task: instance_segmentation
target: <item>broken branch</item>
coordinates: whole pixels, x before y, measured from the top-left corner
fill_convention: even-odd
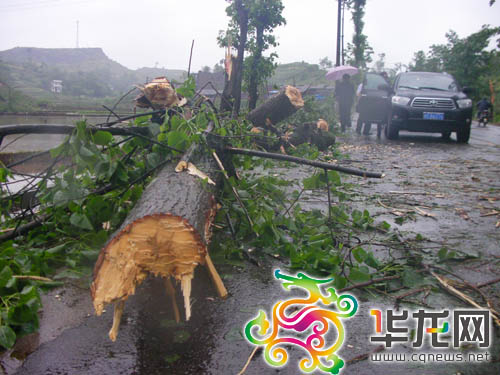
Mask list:
[[[292,162],[304,165],[308,165],[319,168],[334,170],[348,174],[372,178],[382,178],[386,175],[382,173],[374,172],[369,172],[356,169],[343,167],[338,165],[324,162],[319,162],[297,157],[288,155],[279,154],[247,149],[236,148],[230,147],[226,147],[224,150],[230,153],[261,157],[272,159]]]

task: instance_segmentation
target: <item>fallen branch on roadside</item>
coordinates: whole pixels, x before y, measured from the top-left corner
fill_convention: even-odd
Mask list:
[[[255,355],[259,349],[259,348],[260,347],[256,346],[250,355],[247,361],[242,369],[237,375],[243,375],[246,371],[252,359]]]
[[[490,285],[500,282],[500,278],[496,278],[498,279],[495,279],[482,283],[476,285],[477,288],[480,288]]]
[[[16,279],[21,279],[37,281],[48,282],[53,282],[53,280],[52,279],[40,276],[28,275],[13,275],[12,277]]]
[[[451,294],[465,302],[477,308],[482,310],[487,309],[480,305],[473,300],[468,296],[458,290],[454,287],[444,278],[438,275],[427,267],[428,272],[440,283],[443,288]],[[500,327],[500,316],[493,309],[489,308],[489,310],[495,324]]]
[[[432,193],[426,192],[413,192],[395,191],[389,191],[390,194],[412,195],[418,195],[433,196],[437,198],[443,198],[446,196],[443,194]]]
[[[309,165],[314,167],[337,171],[357,176],[375,178],[382,178],[386,175],[383,173],[365,171],[357,169],[343,167],[335,164],[310,160],[293,156],[247,149],[228,147],[223,150],[233,154],[240,154],[244,155],[262,157],[272,159],[292,162],[304,165]]]
[[[391,280],[399,279],[402,277],[399,275],[394,275],[390,276],[387,276],[370,280],[370,281],[365,282],[352,285],[351,286],[340,289],[336,292],[341,293],[342,293],[347,291],[372,285],[378,283]]]

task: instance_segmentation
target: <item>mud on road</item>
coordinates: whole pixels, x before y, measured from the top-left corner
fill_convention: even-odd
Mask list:
[[[217,298],[204,269],[198,267],[193,285],[193,313],[190,322],[175,325],[171,308],[160,281],[152,279],[144,283],[127,303],[117,341],[110,342],[107,335],[112,319],[111,307],[102,317],[94,317],[88,290],[72,287],[54,290],[44,297],[41,334],[36,338],[41,344],[22,365],[3,362],[8,373],[29,374],[237,374],[242,368],[253,349],[243,338],[241,331],[245,323],[256,315],[258,308],[268,311],[273,302],[285,296],[280,284],[272,278],[272,269],[288,266],[280,261],[270,261],[260,266],[250,264],[239,266],[224,264],[217,265],[231,296],[223,302]],[[473,128],[470,145],[462,145],[433,136],[417,135],[402,133],[398,141],[379,140],[373,135],[366,137],[349,133],[339,139],[341,149],[351,155],[345,164],[364,169],[385,172],[386,176],[382,181],[347,177],[352,184],[353,207],[368,209],[377,221],[387,221],[402,237],[420,235],[430,240],[426,251],[432,254],[445,247],[455,252],[456,259],[441,264],[474,285],[500,277],[500,196],[500,128],[490,126],[483,129]],[[375,363],[368,360],[349,362],[340,374],[455,374],[500,374],[500,337],[498,329],[493,332],[491,352],[496,355],[496,362],[471,364],[467,363]],[[390,297],[354,290],[360,304],[358,313],[346,323],[346,343],[338,354],[348,361],[372,351],[375,347],[368,339],[374,332],[369,310],[374,307],[393,308],[394,300]],[[299,374],[297,363],[304,353],[290,347],[288,365],[278,369],[267,367],[260,353],[252,360],[245,375],[281,374],[288,375]],[[469,306],[444,292],[435,290],[426,301],[432,309],[450,309]],[[492,302],[495,309],[500,310],[500,287],[498,283],[480,289]],[[412,353],[411,345],[401,345],[403,353]],[[310,173],[309,169],[293,172],[295,176]],[[380,256],[386,256],[387,249],[379,248]]]

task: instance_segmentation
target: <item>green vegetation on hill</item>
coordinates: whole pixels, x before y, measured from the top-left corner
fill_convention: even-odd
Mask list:
[[[5,85],[0,85],[0,113],[5,112],[25,112],[30,111],[34,109],[36,105],[30,97],[24,94],[17,90],[11,88]]]
[[[101,108],[103,104],[112,106],[117,99],[134,85],[148,81],[160,76],[165,76],[178,85],[187,78],[187,71],[158,68],[145,68],[131,70],[108,58],[101,48],[62,49],[51,49],[18,47],[5,51],[0,51],[0,82],[4,85],[0,94],[0,112],[28,111],[33,110],[88,110]],[[317,65],[303,62],[278,65],[273,75],[268,81],[268,87],[281,87],[285,85],[304,86],[324,86],[333,84],[324,78],[326,72]],[[61,95],[51,92],[52,80],[62,80],[63,89]],[[123,102],[118,110],[128,110],[132,108],[131,98]],[[7,94],[10,87],[11,96]]]
[[[286,85],[301,86],[306,86],[310,85],[317,86],[333,86],[333,82],[325,79],[326,71],[321,69],[317,64],[311,64],[304,62],[297,62],[286,64],[278,65],[273,76],[269,80],[269,85],[275,85],[279,87]]]
[[[159,76],[166,76],[174,82],[182,82],[187,75],[185,71],[154,68],[143,68],[136,70],[131,70],[108,58],[100,48],[60,49],[26,48],[19,47],[6,51],[0,51],[0,82],[24,95],[26,99],[24,105],[14,104],[9,105],[0,99],[0,111],[22,111],[32,109],[89,109],[101,106],[101,104],[112,102],[136,84],[145,82]],[[51,85],[53,80],[61,80],[63,88],[61,94],[55,94],[51,92]]]

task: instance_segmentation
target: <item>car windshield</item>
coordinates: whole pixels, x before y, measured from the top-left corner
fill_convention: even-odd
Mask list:
[[[456,83],[453,78],[447,75],[429,75],[407,74],[403,74],[400,78],[398,82],[398,88],[426,89],[442,91],[458,91],[458,87]]]
[[[387,83],[382,76],[378,74],[368,73],[367,72],[364,83],[363,85],[365,89],[372,90],[378,90],[379,85],[387,85]]]

